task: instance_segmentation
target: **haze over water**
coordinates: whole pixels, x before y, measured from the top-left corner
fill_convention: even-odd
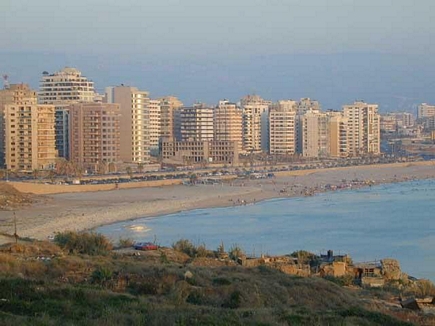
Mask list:
[[[145,218],[101,227],[96,230],[113,238],[128,237],[138,241],[152,241],[156,237],[160,245],[169,246],[178,239],[187,238],[198,244],[203,243],[210,249],[216,249],[222,240],[227,249],[234,244],[238,244],[249,254],[259,255],[263,253],[272,255],[287,254],[299,249],[308,250],[317,253],[332,249],[336,253],[349,253],[355,262],[371,261],[386,258],[394,258],[399,260],[403,271],[415,277],[435,280],[435,180],[422,180],[394,184],[382,185],[354,190],[323,193],[312,197],[274,199],[247,206],[193,210],[154,218]],[[130,229],[131,226],[144,226],[143,230]]]

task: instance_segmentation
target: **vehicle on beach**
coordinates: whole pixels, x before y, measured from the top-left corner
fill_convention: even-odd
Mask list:
[[[135,250],[142,250],[146,251],[151,250],[157,250],[158,248],[159,247],[155,244],[151,242],[137,242],[139,243],[135,243],[133,247],[134,247]]]

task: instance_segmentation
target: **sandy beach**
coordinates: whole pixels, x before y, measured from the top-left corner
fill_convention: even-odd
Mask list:
[[[17,232],[19,236],[40,239],[44,239],[56,232],[68,230],[84,230],[111,223],[143,217],[157,216],[191,209],[225,206],[241,205],[279,197],[290,197],[311,195],[348,184],[355,179],[369,181],[375,184],[397,182],[415,179],[435,178],[435,162],[423,162],[419,163],[402,163],[300,171],[284,172],[278,172],[274,178],[253,180],[241,179],[227,181],[213,185],[196,185],[192,186],[176,185],[156,187],[136,188],[89,192],[64,193],[39,196],[37,202],[31,205],[15,210],[17,221]],[[0,233],[14,234],[12,211],[0,211]],[[0,242],[11,241],[6,237],[1,237]]]

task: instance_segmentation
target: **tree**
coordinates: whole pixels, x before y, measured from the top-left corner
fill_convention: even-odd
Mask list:
[[[198,178],[197,174],[193,173],[191,175],[190,173],[189,179],[191,184],[195,184],[198,180]]]
[[[129,166],[126,167],[126,172],[129,176],[131,179],[133,175],[133,171],[131,167]]]
[[[34,169],[32,172],[33,178],[36,179],[38,178],[39,174],[40,171],[38,169]]]
[[[137,163],[137,170],[139,173],[143,173],[144,168],[144,164],[142,163]]]

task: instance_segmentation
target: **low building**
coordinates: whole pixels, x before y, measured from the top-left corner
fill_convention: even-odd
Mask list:
[[[238,143],[233,141],[218,141],[214,140],[208,141],[176,141],[172,139],[162,139],[161,146],[162,159],[186,165],[198,164],[217,163],[234,165],[238,165]]]

